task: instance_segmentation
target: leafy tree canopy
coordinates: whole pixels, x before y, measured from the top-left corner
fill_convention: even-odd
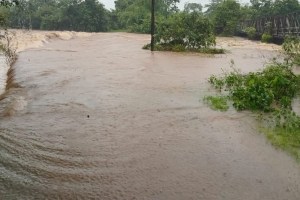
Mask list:
[[[208,7],[207,14],[211,19],[212,20],[215,27],[215,32],[216,34],[229,35],[233,35],[236,29],[238,23],[242,15],[241,10],[241,5],[237,2],[234,0],[222,0],[224,1],[218,0],[211,0],[211,4],[207,5]]]
[[[197,3],[186,3],[184,6],[184,11],[189,13],[192,12],[202,12],[202,8],[203,8],[201,4]]]
[[[6,7],[14,5],[18,5],[19,1],[17,0],[0,0],[0,6],[6,6]]]
[[[115,0],[115,13],[117,17],[120,29],[127,29],[132,32],[150,33],[150,17],[151,5],[151,1],[139,0]],[[180,0],[156,0],[156,5],[155,9],[157,18],[166,17],[178,11],[176,4]]]
[[[105,9],[103,5],[97,0],[86,0],[84,1],[78,0],[21,0],[19,2],[19,6],[13,7],[10,12],[10,21],[12,27],[31,28],[37,29],[52,30],[64,30],[85,31],[89,32],[106,31],[109,29],[109,11]]]

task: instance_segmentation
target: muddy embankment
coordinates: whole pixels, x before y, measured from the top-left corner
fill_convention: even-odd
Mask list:
[[[6,111],[7,115],[0,119],[0,199],[94,199],[109,200],[113,199],[178,200],[186,199],[221,200],[259,200],[263,199],[282,200],[300,200],[300,167],[294,160],[284,153],[273,148],[257,130],[255,119],[247,112],[236,112],[233,108],[224,113],[213,111],[202,102],[203,97],[215,91],[206,83],[209,76],[230,69],[231,61],[244,72],[260,69],[268,60],[277,57],[279,47],[275,45],[267,45],[238,38],[218,38],[218,45],[228,49],[231,53],[213,56],[194,54],[162,52],[151,52],[140,49],[144,44],[149,43],[149,36],[123,33],[100,33],[85,37],[76,37],[68,41],[56,39],[37,48],[31,48],[19,53],[19,58],[15,65],[15,80],[21,87],[17,92],[8,94],[5,100],[10,107]]]

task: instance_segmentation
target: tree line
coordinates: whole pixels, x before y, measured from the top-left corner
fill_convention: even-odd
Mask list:
[[[117,30],[125,30],[131,32],[146,33],[150,33],[150,18],[151,0],[115,0],[115,9],[109,10],[105,8],[101,1],[95,0],[0,0],[0,24],[5,24],[10,27],[15,28],[25,28],[41,30],[65,30],[95,32]],[[161,24],[165,25],[167,23],[172,24],[171,20],[185,21],[177,18],[189,18],[196,13],[198,18],[204,18],[208,20],[214,33],[218,35],[234,35],[237,25],[239,21],[273,15],[282,15],[300,10],[299,0],[250,0],[250,3],[242,5],[235,0],[210,0],[209,4],[203,5],[196,3],[187,3],[182,11],[178,10],[177,3],[181,0],[156,0],[156,15],[157,27]]]

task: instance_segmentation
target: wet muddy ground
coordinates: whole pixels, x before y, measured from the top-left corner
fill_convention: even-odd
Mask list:
[[[148,42],[149,36],[120,33],[97,34],[82,38],[77,38],[66,41],[57,39],[41,47],[29,49],[21,53],[15,66],[17,83],[23,88],[12,89],[1,103],[0,138],[0,199],[119,199],[174,200],[191,199],[215,200],[262,199],[295,200],[300,199],[300,165],[286,154],[275,149],[258,133],[256,121],[248,112],[238,113],[232,109],[224,113],[210,110],[202,101],[204,96],[215,92],[207,83],[207,78],[212,74],[218,74],[230,67],[232,58],[236,66],[245,72],[260,69],[268,59],[278,55],[271,49],[262,48],[253,42],[247,49],[240,39],[235,39],[243,45],[232,45],[222,39],[219,43],[230,50],[229,54],[213,56],[162,52],[151,53],[140,48]]]

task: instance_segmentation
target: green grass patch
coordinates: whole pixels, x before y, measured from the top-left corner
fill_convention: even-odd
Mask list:
[[[300,161],[300,130],[289,130],[281,127],[277,127],[272,129],[263,128],[262,131],[264,133],[271,143],[273,145],[277,148],[281,149],[287,152],[297,159],[297,161]]]
[[[206,96],[208,97],[204,97],[204,102],[208,104],[211,109],[216,110],[223,111],[227,111],[229,108],[229,106],[227,102],[227,97],[225,96]]]
[[[289,109],[281,109],[272,113],[266,118],[264,116],[267,126],[263,126],[261,130],[262,133],[265,134],[271,143],[273,145],[277,148],[284,150],[300,161],[300,117],[296,113]]]

